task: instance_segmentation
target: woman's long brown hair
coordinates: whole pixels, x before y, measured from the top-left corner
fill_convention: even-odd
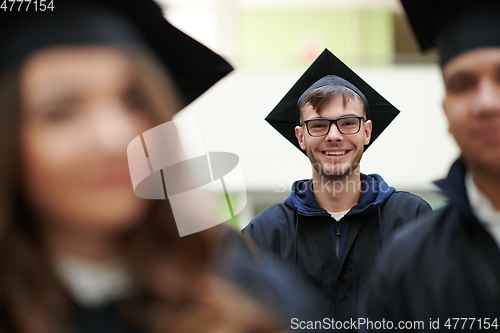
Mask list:
[[[124,259],[131,273],[134,289],[132,297],[122,305],[123,316],[133,327],[150,332],[270,332],[275,330],[274,321],[256,304],[210,274],[209,264],[213,253],[215,238],[213,233],[209,230],[183,237],[179,236],[168,200],[151,200],[148,214],[142,222],[122,236],[120,243]],[[21,190],[18,133],[21,107],[20,102],[19,81],[21,66],[15,66],[3,73],[0,78],[0,286],[0,331],[26,333],[55,333],[67,331],[71,324],[71,301],[55,274],[48,251],[43,245],[36,230],[36,220]],[[180,109],[178,95],[163,70],[146,51],[126,48],[126,52],[137,67],[138,81],[154,121],[158,124],[171,120],[174,113]],[[205,218],[200,214],[193,214],[193,218]]]

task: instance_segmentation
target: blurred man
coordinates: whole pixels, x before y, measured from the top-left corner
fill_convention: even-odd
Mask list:
[[[362,287],[370,275],[376,257],[394,229],[424,213],[431,211],[429,205],[419,197],[409,193],[397,191],[386,183],[379,174],[366,175],[360,173],[360,161],[364,151],[400,112],[326,49],[311,66],[266,119],[293,144],[307,154],[312,166],[312,179],[296,181],[292,187],[292,192],[286,200],[267,209],[253,219],[243,232],[254,240],[258,248],[272,253],[277,263],[291,263],[298,275],[302,275],[314,286],[313,297],[337,323],[327,322],[323,328],[335,327],[342,331],[352,331],[350,319],[355,318]],[[302,323],[298,320],[293,327]]]
[[[433,47],[438,48],[445,89],[443,105],[450,131],[461,150],[461,156],[452,166],[447,178],[436,183],[449,198],[449,205],[414,225],[402,231],[388,249],[378,269],[369,293],[368,314],[371,320],[392,320],[396,326],[399,320],[421,321],[427,331],[444,330],[497,331],[499,327],[500,307],[500,54],[500,5],[498,1],[403,0],[403,4],[423,51]]]

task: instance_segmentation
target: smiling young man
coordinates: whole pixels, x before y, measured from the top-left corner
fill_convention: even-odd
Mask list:
[[[267,209],[252,220],[243,232],[253,240],[259,249],[272,253],[277,265],[292,264],[296,274],[301,276],[313,286],[313,300],[325,310],[328,317],[333,319],[343,328],[338,331],[352,331],[351,318],[357,318],[356,312],[364,283],[370,275],[375,259],[394,230],[400,226],[431,210],[428,204],[420,198],[410,193],[397,191],[376,174],[368,175],[360,174],[360,161],[364,151],[380,134],[399,112],[388,102],[326,49],[292,88],[266,119],[293,144],[304,152],[310,160],[312,168],[312,179],[295,181],[288,199]],[[329,321],[325,328],[333,327]]]
[[[462,154],[452,166],[447,177],[436,183],[449,198],[449,205],[424,219],[418,224],[402,231],[388,249],[374,275],[369,294],[367,306],[368,315],[372,320],[411,321],[422,321],[425,325],[425,331],[498,331],[500,326],[500,81],[500,2],[481,0],[473,2],[444,0],[438,1],[404,0],[403,4],[423,51],[436,46],[439,53],[445,89],[443,108],[448,121],[449,131],[454,137]]]
[[[367,113],[363,99],[352,90],[338,83],[327,83],[330,81],[335,82],[334,76],[327,76],[321,80],[326,84],[313,90],[300,100],[300,126],[295,126],[295,135],[301,148],[309,158],[312,166],[312,184],[323,190],[316,191],[315,196],[320,206],[330,212],[337,212],[339,218],[342,212],[346,212],[357,203],[359,198],[361,181],[359,173],[359,166],[364,148],[370,141],[372,129],[372,121],[365,118]]]

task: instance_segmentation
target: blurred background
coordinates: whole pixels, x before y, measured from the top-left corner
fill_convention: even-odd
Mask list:
[[[431,181],[444,177],[449,167],[458,154],[458,150],[447,130],[446,120],[441,107],[443,91],[436,54],[420,55],[398,0],[159,0],[167,18],[177,27],[222,55],[237,69],[176,116],[181,117],[194,113],[206,151],[226,151],[239,155],[247,188],[229,188],[233,200],[247,200],[247,206],[233,221],[236,227],[243,227],[261,210],[285,198],[294,180],[311,177],[310,164],[306,157],[276,132],[264,119],[319,54],[327,48],[348,65],[360,76],[400,110],[400,114],[364,155],[361,170],[365,173],[379,173],[391,185],[399,190],[410,191],[424,198],[436,209],[445,203]],[[184,140],[189,150],[189,132],[183,132]],[[226,204],[225,197],[221,194],[221,206]]]

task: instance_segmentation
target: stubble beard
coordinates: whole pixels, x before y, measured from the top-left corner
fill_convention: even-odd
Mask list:
[[[357,170],[358,170],[363,153],[363,150],[358,151],[357,155],[353,159],[352,163],[330,163],[322,164],[317,161],[309,148],[306,151],[308,157],[313,167],[323,179],[331,181],[339,181],[349,177],[351,175]],[[331,166],[327,170],[327,166]]]

